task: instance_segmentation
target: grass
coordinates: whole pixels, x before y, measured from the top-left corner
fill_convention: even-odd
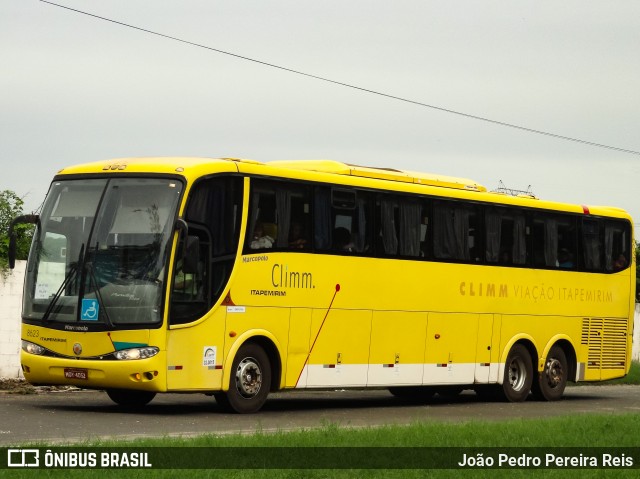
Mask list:
[[[181,460],[186,454],[188,464],[215,464],[231,452],[235,454],[245,469],[180,469],[179,476],[186,479],[203,477],[251,479],[272,478],[399,478],[428,477],[449,478],[484,477],[488,478],[553,477],[624,477],[634,478],[639,475],[636,469],[617,470],[613,469],[474,469],[334,469],[335,465],[361,464],[362,454],[369,454],[372,460],[381,459],[375,455],[391,452],[374,448],[390,447],[399,448],[397,454],[407,454],[402,448],[436,447],[463,448],[454,452],[456,462],[463,451],[472,456],[482,451],[486,455],[505,451],[509,448],[536,448],[540,454],[551,453],[558,455],[565,453],[591,455],[588,448],[607,448],[607,452],[613,452],[614,448],[639,448],[640,413],[617,415],[580,415],[542,420],[515,420],[500,422],[477,421],[451,424],[423,422],[407,426],[391,426],[357,429],[342,428],[334,424],[329,424],[318,430],[223,436],[210,435],[193,438],[168,438],[137,440],[133,442],[93,442],[75,446],[70,450],[81,451],[83,447],[112,447],[132,446],[134,451],[147,447],[160,448],[167,461]],[[68,470],[0,471],[0,477],[23,478],[49,478],[82,479],[123,477],[132,478],[172,478],[178,476],[178,471],[165,469],[143,470]],[[283,450],[266,449],[268,454],[290,455],[292,461],[299,460],[296,453],[316,451],[321,447],[333,447],[326,469],[261,469],[264,458],[263,450],[251,451],[256,448],[288,448]],[[407,450],[418,454],[430,451]],[[243,448],[239,450],[226,450],[220,448]],[[179,450],[175,448],[204,448]],[[578,448],[567,452],[568,447]]]
[[[629,372],[626,376],[622,378],[598,382],[585,382],[573,383],[569,382],[568,385],[571,386],[592,385],[595,386],[603,385],[601,386],[612,385],[640,385],[640,361],[632,360]]]
[[[640,384],[640,362],[633,360],[629,372],[624,378],[606,381],[599,383],[590,383],[593,384],[600,384],[604,385],[613,384],[636,385]]]

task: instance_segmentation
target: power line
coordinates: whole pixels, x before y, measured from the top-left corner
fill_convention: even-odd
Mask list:
[[[395,100],[471,119],[509,128],[562,140],[574,142],[586,145],[640,156],[640,151],[632,150],[580,139],[563,135],[488,118],[417,101],[369,89],[355,85],[301,71],[248,57],[176,37],[115,20],[45,0],[40,0],[41,2],[77,13],[160,37],[233,57],[265,66],[314,79]]]

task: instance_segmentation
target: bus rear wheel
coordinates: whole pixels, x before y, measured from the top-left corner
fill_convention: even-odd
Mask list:
[[[555,401],[562,398],[568,378],[568,365],[566,355],[561,347],[557,346],[553,346],[550,350],[546,358],[544,370],[538,375],[538,379],[533,388],[534,394],[538,399],[549,401]]]
[[[150,402],[155,397],[156,393],[148,391],[129,390],[123,389],[108,389],[106,392],[112,401],[121,406],[129,408],[139,408],[144,406]]]
[[[533,368],[531,356],[526,348],[520,344],[516,344],[512,348],[507,357],[503,378],[502,391],[505,399],[510,402],[520,402],[525,400],[530,393],[533,381]]]
[[[238,413],[255,413],[265,404],[271,385],[271,367],[269,358],[263,349],[256,344],[249,343],[240,348],[233,362],[232,367],[229,389],[226,395],[226,400],[220,401],[223,407],[227,407]]]

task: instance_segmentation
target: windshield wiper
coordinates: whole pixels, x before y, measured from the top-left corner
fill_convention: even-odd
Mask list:
[[[83,258],[84,250],[84,244],[82,244],[77,262],[70,264],[69,270],[60,286],[49,303],[43,315],[42,320],[44,322],[48,321],[51,314],[56,304],[70,282],[76,277],[78,272],[79,266]]]

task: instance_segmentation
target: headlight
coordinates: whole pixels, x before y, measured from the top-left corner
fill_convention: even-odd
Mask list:
[[[36,355],[40,355],[44,354],[45,350],[43,347],[28,341],[22,340],[22,348],[25,352]]]
[[[146,359],[154,356],[159,353],[159,348],[155,347],[144,347],[140,348],[134,348],[117,351],[113,355],[119,360],[129,360]]]

